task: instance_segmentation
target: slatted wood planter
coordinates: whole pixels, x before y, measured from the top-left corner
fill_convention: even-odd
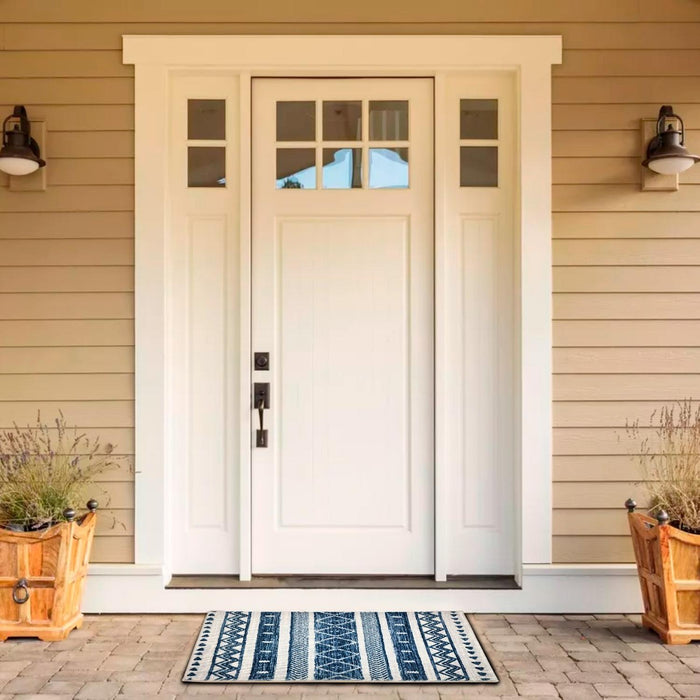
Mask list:
[[[83,616],[80,611],[88,564],[95,527],[96,513],[92,510],[80,519],[69,522],[63,522],[44,530],[35,532],[14,532],[0,528],[0,640],[4,641],[9,637],[37,637],[45,642],[65,639],[71,630],[82,625]]]
[[[644,605],[642,620],[643,626],[656,632],[666,644],[685,644],[700,639],[700,535],[688,533],[668,524],[668,517],[661,513],[658,520],[634,511],[636,504],[630,499],[626,504]]]

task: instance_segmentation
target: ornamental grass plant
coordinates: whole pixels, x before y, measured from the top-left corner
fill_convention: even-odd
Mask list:
[[[0,430],[0,525],[14,530],[37,530],[65,520],[64,511],[70,508],[76,510],[92,493],[97,476],[116,468],[124,458],[114,454],[114,445],[108,443],[102,444],[99,437],[92,438],[77,428],[68,426],[63,415],[60,411],[52,423],[43,423],[39,413],[35,424],[22,427],[15,424],[13,428]]]
[[[650,498],[651,512],[666,511],[672,525],[700,535],[700,405],[695,406],[692,399],[686,399],[669,406],[665,406],[651,414],[648,426],[640,427],[639,421],[626,424],[627,436],[635,444],[634,457],[638,460]]]

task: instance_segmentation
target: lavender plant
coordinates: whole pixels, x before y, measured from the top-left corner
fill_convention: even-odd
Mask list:
[[[694,407],[692,399],[686,399],[670,406],[665,406],[651,414],[648,427],[652,429],[650,436],[641,432],[639,421],[628,423],[626,427],[628,438],[633,441],[636,447],[634,456],[639,462],[650,498],[650,507],[655,511],[663,509],[668,513],[671,523],[683,529],[700,532],[700,405]]]
[[[21,427],[14,423],[14,428],[0,430],[0,524],[17,529],[34,530],[65,520],[63,513],[67,508],[76,508],[90,496],[97,476],[117,467],[123,458],[114,454],[114,445],[108,443],[102,444],[99,437],[91,438],[74,427],[67,426],[64,416],[60,411],[52,423],[43,423],[39,413],[35,424]]]

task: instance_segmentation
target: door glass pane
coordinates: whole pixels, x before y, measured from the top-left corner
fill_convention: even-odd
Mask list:
[[[388,141],[408,140],[408,100],[398,101],[369,101],[369,140],[381,140]]]
[[[212,140],[225,140],[225,100],[217,99],[188,99],[188,139],[193,140],[207,139]]]
[[[460,187],[498,187],[498,147],[460,147]]]
[[[315,102],[311,101],[281,101],[276,103],[276,135],[277,141],[314,141],[316,137],[316,125]]]
[[[277,150],[276,159],[276,189],[316,189],[315,148],[286,148]]]
[[[498,99],[460,99],[460,139],[498,139]]]
[[[356,148],[352,149],[348,148],[339,149],[323,148],[323,189],[349,189],[362,187],[362,149]]]
[[[398,148],[369,148],[369,188],[409,188],[408,147]]]
[[[323,101],[323,139],[329,141],[349,141],[362,140],[362,101]]]
[[[222,187],[226,186],[225,173],[225,147],[188,147],[188,187]]]

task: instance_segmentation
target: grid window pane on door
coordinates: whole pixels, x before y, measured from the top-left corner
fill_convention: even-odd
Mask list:
[[[316,148],[278,148],[276,154],[276,189],[316,189]]]
[[[323,189],[350,189],[362,187],[362,148],[323,148]]]
[[[405,189],[409,187],[409,100],[305,100],[276,102],[276,172],[275,189],[292,189],[355,190],[364,188],[375,189]]]
[[[405,189],[409,187],[409,149],[405,147],[396,147],[392,148],[369,148],[369,162],[370,166],[369,183],[370,189]]]
[[[224,99],[187,99],[187,136],[188,140],[187,157],[187,186],[191,188],[214,188],[226,186],[226,104]]]
[[[276,106],[276,141],[316,141],[316,114],[314,101],[277,101]]]
[[[470,99],[460,99],[460,187],[498,187],[498,99]]]
[[[369,140],[386,141],[407,141],[409,137],[409,108],[407,100],[371,100],[369,104]]]
[[[352,101],[323,101],[323,141],[362,141],[362,101],[354,100]]]

